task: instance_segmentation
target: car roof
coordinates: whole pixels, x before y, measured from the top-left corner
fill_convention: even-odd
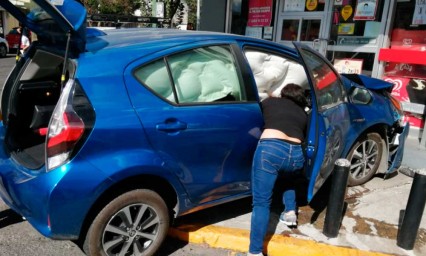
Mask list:
[[[86,50],[89,52],[103,50],[109,50],[121,48],[134,47],[142,47],[146,50],[151,51],[148,49],[168,48],[184,44],[212,40],[237,40],[256,43],[273,45],[281,47],[284,46],[269,41],[243,36],[232,34],[216,32],[187,30],[171,29],[139,28],[125,28],[126,29],[99,30],[99,34],[92,37],[88,36],[87,41]],[[294,51],[294,49],[288,47],[289,51]]]
[[[292,55],[297,55],[296,50],[292,48],[284,46],[274,42],[243,36],[225,33],[202,31],[191,31],[174,29],[136,28],[126,28],[124,29],[102,30],[92,31],[88,33],[86,45],[86,51],[78,56],[78,61],[79,65],[93,66],[94,63],[99,63],[105,72],[122,72],[125,67],[130,63],[146,56],[153,56],[158,52],[166,51],[172,48],[178,50],[177,48],[187,49],[187,44],[196,47],[198,43],[201,46],[204,41],[213,44],[219,44],[240,41],[253,43],[253,45],[267,44],[273,47],[279,47],[282,49],[287,49],[287,52]],[[94,74],[88,69],[79,69],[80,75],[85,76],[90,76]]]

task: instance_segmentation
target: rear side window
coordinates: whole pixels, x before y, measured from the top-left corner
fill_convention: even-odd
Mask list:
[[[155,92],[159,96],[175,103],[175,101],[172,88],[172,84],[168,73],[166,64],[164,60],[160,59],[149,64],[143,67],[136,70],[135,75],[138,80],[143,83]]]
[[[233,55],[229,46],[210,46],[193,49],[158,60],[137,69],[134,74],[137,79],[159,96],[172,102],[181,104],[200,103],[245,101],[245,94],[243,90],[242,80]]]

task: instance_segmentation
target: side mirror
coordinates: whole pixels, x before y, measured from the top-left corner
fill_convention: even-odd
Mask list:
[[[371,93],[367,89],[359,87],[355,87],[351,92],[349,95],[349,99],[355,104],[368,104],[371,102],[372,98],[372,97]]]

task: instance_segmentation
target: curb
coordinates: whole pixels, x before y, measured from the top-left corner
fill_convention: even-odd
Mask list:
[[[249,230],[221,227],[212,225],[208,226],[196,225],[181,225],[183,226],[171,227],[168,234],[171,237],[190,243],[206,244],[214,248],[219,248],[242,252],[247,252],[249,245]],[[365,251],[351,248],[334,246],[316,242],[312,240],[299,239],[278,234],[274,234],[269,238],[264,247],[268,256],[280,256],[284,255],[301,256],[311,255],[314,256],[389,256],[389,254]]]

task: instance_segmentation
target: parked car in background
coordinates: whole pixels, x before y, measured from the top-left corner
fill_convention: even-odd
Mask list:
[[[12,52],[16,52],[20,45],[21,35],[18,30],[18,27],[13,27],[6,36],[6,39],[10,47],[10,51]],[[28,38],[30,41],[31,39],[31,31],[27,29],[26,29],[24,33]]]
[[[397,170],[401,163],[404,143],[409,128],[404,124],[400,103],[390,95],[392,84],[364,76],[338,74],[330,63],[314,50],[300,43],[291,48],[267,41],[235,35],[207,32],[158,29],[125,29],[109,30],[85,29],[86,10],[79,0],[50,1],[46,0],[22,1],[29,14],[23,14],[20,7],[6,1],[0,3],[10,13],[37,35],[38,39],[19,60],[5,83],[1,100],[2,120],[0,127],[0,197],[14,210],[23,216],[42,234],[53,239],[80,240],[82,248],[88,255],[154,255],[166,236],[169,224],[173,218],[222,203],[250,196],[251,162],[263,125],[260,101],[270,93],[277,94],[287,83],[297,83],[305,88],[311,105],[306,109],[310,119],[306,141],[306,163],[304,174],[308,182],[307,193],[309,202],[332,171],[336,158],[348,158],[351,162],[351,186],[365,182],[377,172],[388,174]]]
[[[4,38],[0,37],[0,56],[1,58],[6,57],[9,51],[9,47],[8,43]]]

